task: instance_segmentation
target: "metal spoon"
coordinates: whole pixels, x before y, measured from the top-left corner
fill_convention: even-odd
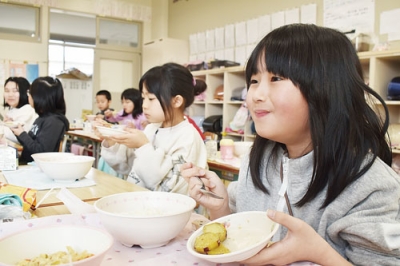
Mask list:
[[[202,185],[200,189],[200,191],[204,194],[206,194],[214,198],[219,199],[224,199],[224,198],[218,195],[211,191],[207,190],[201,178],[197,176],[197,177],[200,181]],[[178,155],[180,156],[178,158],[180,163],[186,163],[186,162],[182,155]]]

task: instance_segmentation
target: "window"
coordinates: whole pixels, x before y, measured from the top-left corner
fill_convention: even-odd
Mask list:
[[[87,14],[74,12],[65,11],[56,9],[50,9],[50,40],[56,40],[64,42],[78,43],[83,44],[95,45],[96,41],[96,19],[94,15]]]
[[[32,41],[40,41],[39,28],[39,8],[35,7],[20,5],[4,3],[0,3],[0,37],[6,39],[10,39]]]
[[[140,24],[135,22],[118,20],[107,19],[103,18],[99,18],[99,43],[104,44],[116,46],[123,47],[139,48]]]
[[[77,68],[82,72],[89,76],[93,74],[94,48],[90,47],[83,47],[71,46],[71,44],[66,43],[62,43],[52,42],[49,46],[49,72],[48,72],[50,76],[55,76],[59,74],[65,70],[72,68]]]
[[[82,72],[89,76],[93,74],[94,50],[95,43],[96,23],[95,16],[88,14],[66,11],[55,9],[50,9],[50,32],[49,55],[49,69],[48,74],[51,76],[55,76],[70,68],[77,68]]]

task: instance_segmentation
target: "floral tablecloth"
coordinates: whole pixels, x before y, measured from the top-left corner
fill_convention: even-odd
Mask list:
[[[139,247],[135,247],[129,248],[115,241],[113,246],[103,259],[101,266],[120,266],[129,265],[152,266],[156,265],[171,266],[214,266],[223,265],[205,261],[196,258],[186,251],[186,241],[196,228],[191,222],[195,220],[206,220],[206,217],[193,213],[189,222],[179,235],[165,246],[152,249],[143,249]],[[104,229],[97,213],[89,213],[84,215],[75,214],[59,215],[45,217],[21,221],[17,221],[0,224],[0,238],[19,231],[37,227],[59,224],[64,224],[87,225]],[[311,263],[296,263],[291,265],[304,266],[315,265]],[[227,264],[222,264],[225,266],[239,266],[242,264],[236,263],[231,263]]]

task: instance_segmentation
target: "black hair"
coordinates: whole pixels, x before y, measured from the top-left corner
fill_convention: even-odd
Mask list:
[[[108,101],[111,101],[112,97],[111,99],[111,93],[107,90],[101,90],[97,92],[96,95],[96,96],[103,95],[105,96]]]
[[[143,113],[142,106],[142,98],[141,94],[138,89],[133,88],[129,88],[125,90],[124,90],[121,95],[121,101],[124,99],[133,101],[134,107],[132,114],[131,114],[134,119],[136,119],[139,115]],[[126,110],[123,110],[123,112],[122,116],[127,116],[130,115],[124,111]]]
[[[26,78],[22,77],[10,77],[5,81],[4,86],[5,87],[6,86],[8,82],[15,82],[20,95],[19,98],[18,104],[16,107],[16,108],[20,108],[25,105],[28,104],[29,104],[27,92],[30,86],[30,84],[28,80]],[[4,101],[4,107],[10,107],[9,104]]]
[[[46,76],[48,77],[40,77],[34,80],[30,88],[29,92],[34,102],[34,108],[37,114],[41,116],[51,113],[59,113],[65,115],[66,111],[66,106],[64,96],[63,87],[59,79]]]
[[[183,110],[191,105],[194,101],[194,97],[205,91],[207,87],[206,83],[200,79],[194,79],[193,76],[189,70],[181,65],[174,63],[167,63],[163,65],[154,67],[147,71],[141,78],[139,84],[139,89],[142,94],[144,84],[149,92],[155,95],[159,101],[164,112],[166,114],[172,119],[173,115],[171,103],[171,99],[180,94],[184,100]]]
[[[291,80],[294,85],[299,88],[308,105],[309,111],[309,125],[314,153],[314,163],[312,179],[306,194],[295,205],[302,206],[314,199],[323,189],[327,188],[325,203],[321,207],[325,207],[335,199],[344,189],[361,176],[370,168],[377,156],[390,166],[392,158],[390,146],[385,137],[389,124],[388,115],[388,109],[383,100],[377,93],[365,84],[362,76],[361,65],[355,49],[347,37],[339,31],[314,25],[300,24],[291,24],[275,29],[263,38],[254,49],[248,61],[246,68],[246,81],[249,88],[252,75],[260,72],[263,65],[268,72]],[[262,184],[261,170],[265,147],[270,140],[261,137],[257,134],[251,151],[249,168],[253,181],[258,189],[267,193],[267,188]],[[385,114],[383,119],[371,108],[366,98],[370,101],[374,97],[382,104]],[[273,163],[277,153],[273,152],[267,163]],[[372,154],[372,159],[365,163],[368,154]],[[281,143],[277,143],[274,150],[279,146],[285,146]]]

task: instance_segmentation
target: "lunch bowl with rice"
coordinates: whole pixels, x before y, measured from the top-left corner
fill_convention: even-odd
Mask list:
[[[56,225],[54,226],[32,228],[25,230],[3,237],[0,241],[0,265],[26,265],[27,260],[34,260],[39,262],[36,265],[74,265],[85,266],[100,265],[105,255],[113,245],[114,240],[110,234],[103,229],[88,226],[78,225]],[[40,256],[42,254],[47,254],[47,258]]]
[[[165,245],[179,234],[185,227],[197,203],[190,197],[182,194],[166,192],[152,191],[138,191],[132,192],[120,193],[104,197],[96,201],[94,206],[101,220],[102,224],[115,239],[124,245],[130,247],[137,245],[143,248],[153,248]]]

